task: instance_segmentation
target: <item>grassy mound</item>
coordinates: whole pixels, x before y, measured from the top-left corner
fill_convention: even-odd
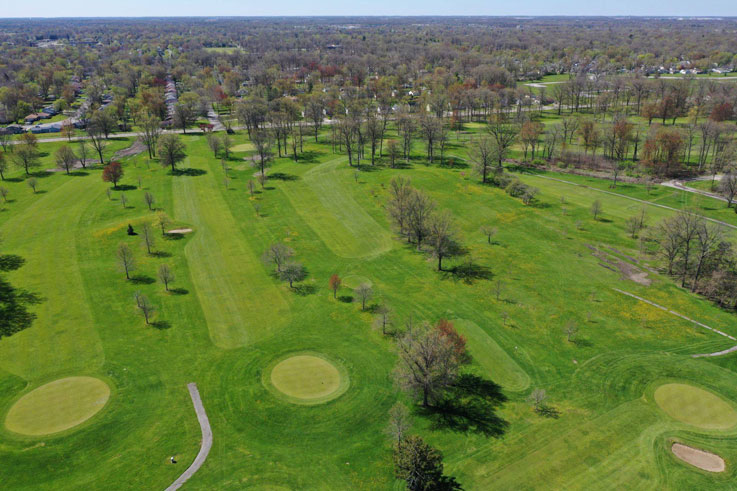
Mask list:
[[[254,146],[250,143],[245,143],[237,145],[236,145],[230,148],[231,153],[232,152],[244,152],[254,150]]]
[[[41,386],[20,398],[10,409],[5,420],[5,426],[13,432],[32,436],[41,436],[60,432],[78,425],[92,417],[104,407],[110,396],[110,389],[106,383],[94,377],[82,376],[59,379]]]
[[[290,402],[301,404],[316,404],[326,402],[339,396],[347,390],[349,384],[347,373],[318,353],[301,353],[291,355],[276,362],[271,369],[269,381],[272,387],[287,397]]]
[[[358,275],[346,275],[342,280],[342,286],[350,289],[354,289],[363,284],[367,284],[370,286],[374,285],[371,280],[364,276]]]
[[[691,385],[673,383],[662,385],[656,389],[654,396],[657,403],[668,415],[677,420],[697,427],[709,429],[723,429],[730,428],[737,424],[737,413],[732,406],[715,394]]]

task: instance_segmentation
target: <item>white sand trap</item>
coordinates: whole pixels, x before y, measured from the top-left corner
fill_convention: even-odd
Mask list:
[[[194,230],[190,228],[183,228],[181,229],[175,229],[167,231],[167,234],[185,234],[190,233]]]
[[[678,443],[674,443],[671,449],[674,455],[681,460],[696,467],[709,472],[723,472],[725,469],[725,462],[723,458],[718,455],[702,450]]]

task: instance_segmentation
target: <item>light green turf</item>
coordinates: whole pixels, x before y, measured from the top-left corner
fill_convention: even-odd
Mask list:
[[[295,355],[279,362],[271,371],[270,380],[276,389],[291,397],[307,401],[326,397],[336,391],[340,385],[340,374],[334,365],[320,357],[309,355]]]
[[[530,207],[491,186],[483,186],[468,167],[444,167],[426,162],[423,145],[416,140],[411,161],[403,169],[365,166],[356,180],[345,156],[332,152],[325,128],[318,144],[306,138],[304,159],[274,158],[266,186],[251,197],[246,186],[255,171],[235,154],[228,163],[229,188],[224,187],[225,172],[201,135],[182,136],[189,156],[184,165],[205,171],[203,175],[173,175],[143,154],[126,159],[123,183],[130,206],[122,208],[118,189],[108,201],[98,167],[70,176],[58,173],[38,175],[41,192],[33,195],[20,171],[12,168],[5,183],[12,201],[0,205],[1,254],[19,254],[27,263],[16,271],[0,273],[14,285],[36,291],[45,301],[31,309],[40,315],[30,329],[0,341],[0,419],[28,391],[53,379],[99,373],[115,392],[105,409],[82,425],[51,438],[28,438],[0,426],[0,481],[6,489],[166,489],[183,469],[167,462],[172,453],[185,467],[196,457],[202,435],[185,384],[196,381],[217,441],[205,464],[187,485],[193,489],[391,489],[395,484],[390,443],[384,435],[390,407],[400,400],[411,407],[412,430],[443,452],[446,472],[456,477],[464,489],[734,489],[737,485],[737,427],[708,430],[676,421],[658,407],[652,396],[658,383],[704,384],[730,406],[737,402],[734,356],[694,359],[689,355],[727,349],[730,340],[613,291],[616,287],[651,300],[735,336],[734,315],[679,287],[668,277],[651,271],[652,285],[646,288],[600,266],[587,245],[658,268],[655,259],[639,255],[639,243],[627,234],[624,222],[642,206],[631,200],[510,170],[540,189],[539,203]],[[484,394],[494,384],[479,384],[480,399],[464,393],[450,419],[418,408],[396,389],[391,376],[397,360],[395,336],[410,318],[416,322],[458,319],[474,361],[462,369],[500,386],[501,393]],[[385,208],[389,181],[401,174],[454,215],[461,240],[475,266],[489,269],[472,279],[452,273],[468,259],[449,258],[440,273],[428,255],[394,236]],[[271,369],[287,357],[322,354],[339,372],[347,390],[325,404],[307,404],[278,391],[270,381]],[[364,276],[372,281],[376,300],[391,306],[393,323],[387,336],[374,327],[372,305],[364,311],[327,288],[331,274]],[[146,255],[139,236],[126,236],[128,222],[137,229],[155,217],[143,201],[145,191],[154,194],[157,207],[173,218],[172,228],[194,227],[195,233],[178,238],[157,236],[157,256]],[[711,199],[695,200],[673,191],[618,184],[617,192],[670,205],[696,205],[705,214],[737,224],[737,214]],[[259,261],[270,242],[287,242],[307,269],[309,277],[292,290]],[[729,462],[725,473],[711,476],[676,461],[669,451],[673,440],[712,450]],[[114,258],[119,242],[127,243],[137,257],[136,281],[126,281]],[[537,414],[526,400],[533,389],[545,389],[557,418]],[[146,294],[157,309],[153,325],[146,325],[133,306],[136,290]],[[155,276],[161,263],[175,271],[175,292],[166,292]],[[465,157],[467,133],[451,134],[446,154]],[[605,220],[593,221],[588,209],[595,198],[602,198]],[[42,143],[42,162],[51,168],[57,143]],[[478,229],[486,223],[499,228],[492,245]],[[609,190],[607,181],[569,176],[600,190]],[[567,342],[564,330],[570,321],[580,327],[575,342]],[[652,207],[648,225],[674,212]],[[232,136],[235,145],[249,143],[244,131]],[[484,131],[481,124],[468,126],[467,132]],[[388,236],[390,248],[372,238]],[[131,141],[115,140],[110,145],[127,146]],[[387,138],[397,137],[391,123]]]
[[[30,379],[47,378],[62,368],[79,371],[99,367],[105,358],[88,303],[91,299],[83,287],[79,269],[76,243],[80,218],[88,205],[104,196],[104,190],[82,179],[64,179],[63,184],[40,195],[0,227],[3,240],[3,250],[21,255],[27,262],[21,269],[11,274],[10,278],[22,278],[22,286],[43,296],[45,300],[34,310],[38,317],[31,328],[0,342],[0,368]],[[47,182],[42,180],[40,186],[44,186]]]
[[[249,151],[254,150],[253,144],[249,143],[243,143],[234,146],[229,149],[233,152],[245,152]]]
[[[654,397],[659,407],[674,419],[697,427],[709,429],[726,429],[737,425],[737,411],[729,404],[718,396],[710,392],[691,385],[678,383],[664,384],[655,390]]]
[[[269,278],[259,257],[240,236],[241,232],[221,194],[214,175],[210,172],[202,176],[190,177],[183,176],[175,181],[175,217],[192,225],[199,231],[186,246],[185,252],[196,286],[196,292],[205,315],[212,342],[222,348],[235,348],[262,337],[283,325],[289,319],[288,306],[280,291]],[[268,303],[259,299],[268,298]]]
[[[484,369],[488,376],[500,384],[503,388],[514,391],[521,391],[527,388],[531,382],[528,375],[482,328],[472,321],[463,319],[456,319],[452,321],[459,332],[467,338],[467,348],[474,360]]]
[[[315,167],[304,173],[302,180],[285,183],[289,199],[304,221],[307,222],[333,253],[342,258],[365,258],[379,255],[391,249],[392,243],[390,232],[376,221],[370,214],[359,205],[353,195],[352,169],[349,169],[344,159],[338,158]]]
[[[355,275],[351,274],[346,276],[342,278],[342,286],[350,289],[354,289],[363,284],[368,284],[369,286],[373,286],[372,281],[366,277],[361,275]]]
[[[104,407],[110,396],[110,387],[100,379],[86,376],[78,376],[60,379],[43,385],[26,394],[14,403],[6,415],[5,422],[6,428],[14,432],[31,436],[41,436],[57,433],[75,427],[92,417]]]

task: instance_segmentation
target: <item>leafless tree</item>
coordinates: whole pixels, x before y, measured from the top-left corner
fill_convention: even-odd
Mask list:
[[[167,215],[163,211],[158,213],[156,223],[159,227],[163,236],[165,236],[167,227],[171,224],[171,221]]]
[[[155,246],[155,236],[152,227],[148,223],[144,223],[142,227],[142,242],[146,249],[148,254],[151,255]]]
[[[34,177],[29,177],[26,182],[29,187],[33,190],[34,194],[38,191],[37,190],[38,180]]]
[[[569,321],[566,325],[564,332],[565,332],[567,339],[568,342],[570,342],[574,339],[578,332],[578,328],[574,322],[573,321]]]
[[[64,169],[68,175],[74,167],[77,157],[71,148],[67,145],[63,145],[57,149],[54,155],[55,160],[58,167]]]
[[[134,295],[136,307],[141,314],[144,318],[146,324],[149,325],[155,309],[147,297],[140,292],[136,291]]]
[[[603,209],[601,201],[597,199],[592,204],[590,210],[594,220],[598,220],[599,215],[601,214]]]
[[[175,281],[175,276],[173,272],[169,266],[165,264],[161,264],[158,269],[158,275],[159,279],[165,286],[165,290],[169,292],[169,284]]]
[[[473,165],[474,170],[482,179],[482,183],[486,183],[489,175],[493,170],[493,168],[497,154],[495,141],[490,137],[486,136],[482,136],[472,142],[468,152],[469,158]]]
[[[290,248],[282,243],[273,243],[268,247],[263,256],[264,262],[274,264],[277,273],[281,273],[284,265],[288,262],[290,258],[294,256],[294,250]]]
[[[141,119],[139,126],[140,129],[138,135],[140,140],[147,149],[149,157],[150,158],[156,157],[156,149],[158,140],[162,132],[160,120],[154,116],[148,116]]]
[[[147,192],[144,193],[144,199],[150,211],[153,211],[153,204],[155,203],[155,199],[152,193],[151,193],[147,191]]]
[[[378,306],[376,310],[377,315],[375,321],[375,325],[381,328],[382,334],[387,335],[387,329],[392,323],[392,317],[393,311],[389,305],[382,301]]]
[[[136,261],[132,251],[126,244],[122,243],[118,245],[117,253],[117,257],[119,265],[121,270],[125,273],[126,279],[130,280],[130,273],[136,269]]]
[[[409,410],[404,404],[397,402],[392,407],[389,412],[390,419],[386,432],[389,437],[393,441],[395,446],[400,447],[402,443],[408,434],[411,427],[411,419]]]
[[[362,283],[353,291],[357,299],[361,304],[361,310],[366,310],[366,303],[372,298],[373,294],[373,290],[370,284],[366,283]]]
[[[731,170],[724,173],[719,183],[718,189],[720,194],[727,200],[727,206],[731,207],[734,201],[735,196],[737,196],[737,173]]]
[[[442,271],[442,260],[446,257],[458,254],[460,249],[457,240],[457,234],[453,218],[447,210],[443,210],[432,214],[428,221],[428,238],[433,257],[438,259],[437,267],[438,271]]]
[[[409,329],[398,341],[400,360],[394,372],[395,379],[399,387],[411,394],[419,397],[425,407],[441,397],[444,391],[456,381],[458,372],[462,359],[456,347],[447,336],[443,335],[439,329],[424,325]]]
[[[304,266],[300,263],[296,262],[287,262],[283,267],[279,275],[281,280],[289,282],[289,287],[293,289],[293,282],[298,282],[304,280],[306,276],[306,270]]]

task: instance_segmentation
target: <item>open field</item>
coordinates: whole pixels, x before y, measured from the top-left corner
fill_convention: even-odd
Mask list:
[[[365,164],[357,174],[342,154],[333,154],[324,129],[318,144],[306,138],[304,160],[274,159],[269,180],[250,197],[247,182],[256,178],[246,160],[253,152],[244,132],[237,132],[227,174],[201,135],[183,135],[188,156],[175,176],[142,153],[123,160],[125,178],[108,199],[99,166],[69,175],[38,170],[39,192],[34,194],[19,171],[7,174],[10,203],[0,204],[1,253],[22,255],[25,265],[4,275],[13,284],[41,295],[33,327],[0,341],[0,482],[9,489],[165,489],[190,465],[200,448],[201,432],[186,385],[195,381],[211,424],[214,444],[204,464],[182,489],[389,489],[402,486],[393,476],[390,443],[384,435],[389,409],[398,400],[412,404],[394,386],[391,375],[397,359],[395,341],[373,325],[372,308],[383,300],[393,308],[394,332],[410,317],[416,321],[449,319],[466,338],[472,361],[466,371],[495,384],[499,395],[481,406],[459,406],[453,416],[412,408],[414,430],[443,452],[447,471],[466,489],[733,489],[737,484],[736,355],[694,359],[690,355],[729,349],[731,340],[614,290],[627,291],[737,337],[734,315],[683,289],[657,270],[626,231],[625,220],[646,206],[649,225],[676,212],[629,198],[679,209],[691,206],[704,215],[737,226],[737,215],[716,200],[671,189],[624,183],[611,190],[609,180],[509,167],[511,173],[540,190],[537,203],[528,206],[497,188],[483,186],[465,163],[465,142],[451,139],[447,153],[458,157],[453,168],[428,164],[418,143],[409,164],[397,169]],[[390,179],[401,174],[454,215],[477,275],[463,277],[451,271],[468,259],[447,259],[446,271],[436,272],[435,262],[396,235],[385,210]],[[65,395],[42,390],[51,382],[70,377],[95,377],[109,386],[109,398],[100,411],[83,421],[66,402],[55,405],[68,422],[33,433],[16,431],[19,424],[39,428],[43,422],[28,411],[20,423],[13,410],[35,393],[57,400]],[[308,270],[308,278],[291,289],[261,259],[269,243],[286,243]],[[129,223],[138,233],[160,210],[173,219],[170,229],[193,229],[189,234],[156,235],[155,254],[147,255],[139,237],[125,234]],[[705,472],[679,459],[671,451],[675,442],[716,454],[727,462],[724,472]],[[115,253],[120,242],[129,245],[138,260],[130,282],[117,267]],[[603,265],[602,256],[646,271],[649,287]],[[535,388],[545,389],[555,418],[535,413],[526,399]],[[145,293],[157,309],[151,326],[135,313],[134,292]],[[369,282],[376,293],[364,312],[351,289]],[[156,278],[159,265],[168,264],[177,276],[168,293]],[[327,280],[335,272],[345,279],[335,299]],[[52,168],[54,143],[43,143],[43,166]],[[479,229],[485,223],[499,228],[490,245]],[[603,203],[602,220],[593,220],[589,209],[596,198]],[[148,211],[143,193],[155,195],[155,211]],[[569,341],[564,330],[572,322],[579,334]],[[78,396],[100,401],[93,390]],[[119,139],[115,148],[133,143]]]

